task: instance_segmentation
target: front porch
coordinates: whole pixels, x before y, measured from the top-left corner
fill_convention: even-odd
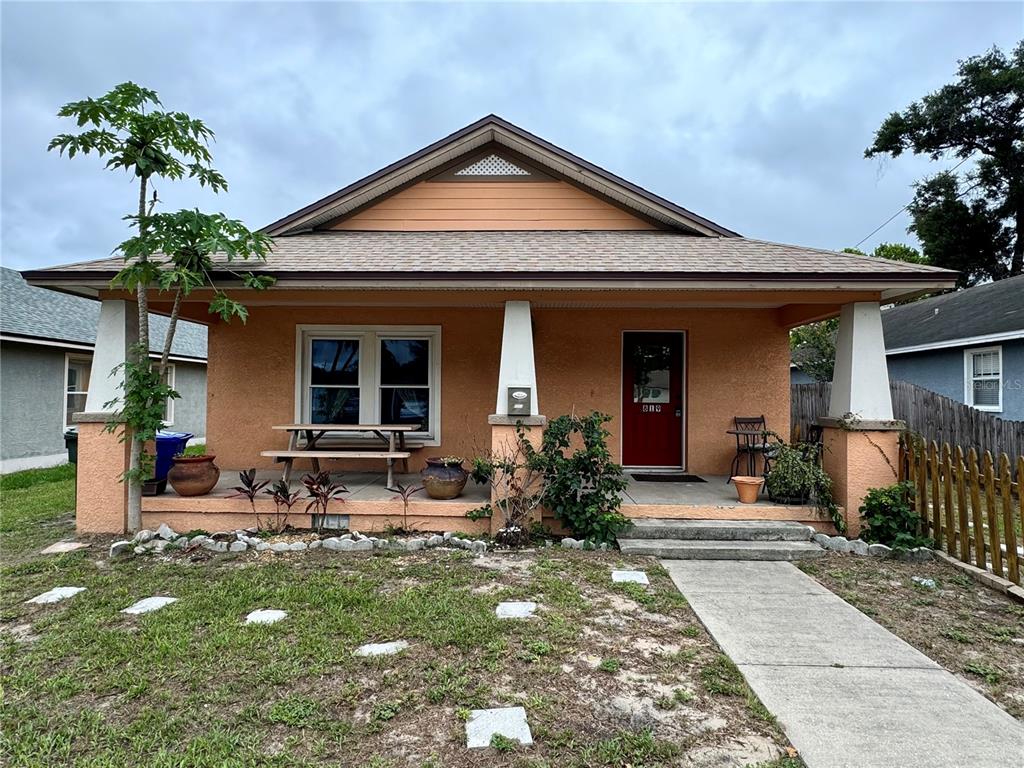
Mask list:
[[[834,532],[831,521],[813,506],[773,504],[764,494],[755,504],[739,504],[733,487],[724,476],[701,476],[706,482],[638,482],[627,472],[629,484],[623,496],[622,513],[632,518],[798,521],[830,533]],[[245,528],[255,524],[247,498],[235,496],[232,488],[238,484],[238,470],[223,470],[218,484],[209,494],[199,497],[181,497],[169,488],[163,495],[143,498],[143,525],[153,529],[163,522],[180,531],[200,529],[210,531]],[[378,533],[403,526],[403,505],[399,496],[387,489],[384,472],[344,472],[333,475],[349,489],[342,502],[334,505],[330,514],[340,515],[348,528],[367,533]],[[489,531],[489,521],[468,519],[465,514],[489,502],[488,488],[470,481],[457,499],[436,501],[419,492],[409,502],[408,528],[425,532],[456,531],[472,534],[483,534]],[[262,494],[256,501],[257,516],[261,519],[273,518],[275,510],[272,500]],[[300,501],[290,518],[291,524],[298,528],[310,527],[310,515],[304,513],[305,501]],[[281,478],[280,469],[258,470],[258,480],[272,483]],[[420,485],[419,474],[396,474],[396,481],[404,486]],[[554,530],[560,529],[557,521],[545,515],[544,524]]]

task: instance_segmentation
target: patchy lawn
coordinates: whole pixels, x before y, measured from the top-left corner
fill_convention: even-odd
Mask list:
[[[882,625],[958,676],[1019,719],[1024,719],[1024,605],[980,584],[944,562],[914,563],[836,555],[831,556],[799,565],[804,571]],[[936,589],[915,583],[913,577],[935,580]]]
[[[555,549],[475,557],[464,551],[435,550],[413,554],[312,552],[256,558],[252,555],[152,556],[110,563],[101,540],[83,552],[39,557],[38,548],[71,534],[72,485],[66,475],[37,477],[30,483],[4,478],[0,512],[3,535],[0,617],[0,668],[4,677],[0,763],[13,766],[295,766],[333,764],[367,766],[743,766],[783,755],[784,737],[653,559]],[[464,720],[471,708],[525,706],[535,743],[528,748],[498,740],[489,749],[469,751],[464,746]],[[498,620],[493,611],[500,600],[533,600],[540,606],[535,620]],[[360,644],[400,639],[412,645],[401,655],[366,659],[352,656]],[[24,600],[55,586],[85,586],[88,590],[56,605],[25,605]],[[130,617],[118,611],[150,595],[172,595],[178,602],[152,614]],[[623,567],[647,570],[652,586],[611,585],[610,569]],[[269,626],[243,626],[242,617],[259,607],[286,610],[286,620]],[[799,761],[781,757],[772,766],[795,768]]]

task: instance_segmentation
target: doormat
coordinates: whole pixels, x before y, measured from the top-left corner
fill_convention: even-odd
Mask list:
[[[634,480],[642,482],[679,482],[702,483],[707,482],[703,478],[690,474],[669,474],[647,473],[631,473],[631,476]]]

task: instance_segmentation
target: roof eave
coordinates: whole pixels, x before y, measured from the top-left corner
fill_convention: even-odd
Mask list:
[[[861,273],[797,273],[647,272],[542,271],[530,272],[393,272],[281,271],[265,270],[260,272],[278,279],[273,289],[376,288],[415,288],[428,287],[448,289],[555,288],[606,288],[621,287],[639,289],[752,290],[794,287],[809,290],[838,290],[879,291],[883,301],[891,301],[953,287],[956,277],[924,273],[865,274]],[[111,271],[85,271],[73,273],[36,270],[24,275],[29,284],[72,292],[91,291],[93,296],[109,286]],[[228,273],[213,273],[212,277],[225,287],[241,286],[236,277]]]

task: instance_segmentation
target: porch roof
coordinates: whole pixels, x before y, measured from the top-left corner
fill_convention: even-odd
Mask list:
[[[632,283],[691,282],[706,280],[725,283],[759,281],[790,283],[825,282],[831,288],[861,288],[869,284],[914,284],[914,289],[952,287],[957,273],[941,268],[738,237],[701,237],[661,231],[474,231],[396,232],[339,231],[307,233],[276,238],[273,253],[259,271],[289,282],[307,280],[322,284],[368,279],[438,281],[500,279],[627,281]],[[123,263],[115,257],[25,272],[28,280],[71,286],[112,278]],[[223,256],[214,261],[227,264]]]

